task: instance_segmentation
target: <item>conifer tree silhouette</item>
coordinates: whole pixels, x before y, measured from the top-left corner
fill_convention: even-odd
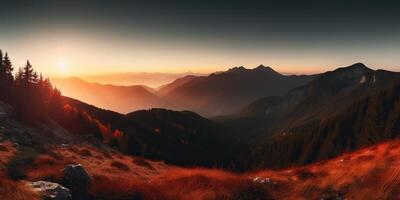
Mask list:
[[[11,94],[13,82],[13,77],[12,73],[13,69],[12,64],[7,53],[6,53],[4,57],[0,49],[0,100],[7,101],[11,99]]]

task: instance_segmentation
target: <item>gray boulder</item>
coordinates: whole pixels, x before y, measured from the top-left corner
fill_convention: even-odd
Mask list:
[[[28,182],[27,185],[29,186],[36,192],[45,199],[48,200],[71,200],[72,196],[70,190],[60,185],[61,184],[45,181],[38,181],[36,182]]]
[[[62,171],[62,184],[67,187],[71,190],[74,197],[79,199],[80,197],[84,197],[84,196],[89,188],[92,178],[82,165],[78,164],[74,165],[67,165]]]

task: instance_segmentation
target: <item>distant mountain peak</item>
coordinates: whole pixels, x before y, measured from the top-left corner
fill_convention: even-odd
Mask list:
[[[265,66],[261,64],[262,65],[260,65],[253,69],[258,70],[271,70],[271,68],[267,66]]]
[[[261,64],[260,65],[252,69],[249,69],[242,66],[236,67],[231,68],[226,71],[228,73],[234,73],[251,72],[266,72],[270,73],[279,74],[279,73],[275,71],[275,70],[268,66],[265,66]]]
[[[366,73],[373,71],[373,70],[369,68],[365,65],[362,63],[356,63],[349,66],[339,68],[333,71],[336,73],[338,73],[342,75],[346,75],[359,76],[363,75]]]
[[[265,66],[261,64],[262,65],[260,65],[253,69],[253,70],[257,71],[266,72],[270,72],[279,73],[275,71],[275,70],[268,66]]]
[[[246,67],[240,66],[238,67],[234,67],[229,69],[227,72],[240,72],[248,70],[249,69],[244,68]]]
[[[348,67],[348,68],[363,69],[371,69],[369,68],[364,64],[360,62],[353,64]]]

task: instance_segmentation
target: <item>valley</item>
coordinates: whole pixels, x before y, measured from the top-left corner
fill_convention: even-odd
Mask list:
[[[399,185],[400,121],[400,73],[382,70],[372,70],[360,62],[320,74],[307,76],[284,76],[263,65],[254,69],[235,68],[205,77],[185,76],[156,90],[145,86],[117,86],[86,82],[75,78],[64,80],[65,91],[77,91],[88,96],[87,100],[102,99],[104,104],[115,105],[119,103],[112,97],[121,97],[128,102],[141,98],[149,108],[124,114],[92,105],[65,95],[47,79],[35,76],[36,72],[28,61],[23,71],[18,72],[16,79],[7,83],[14,85],[6,89],[12,96],[0,95],[0,184],[0,198],[13,200],[50,198],[74,200],[187,199],[201,200],[220,199],[364,199],[395,199],[400,197]],[[261,97],[248,95],[254,99],[229,114],[206,118],[192,111],[154,108],[150,101],[140,95],[135,96],[138,91],[152,98],[162,98],[189,85],[199,84],[204,80],[223,81],[224,86],[211,89],[229,96],[228,88],[243,89],[245,97],[251,84],[243,88],[237,88],[235,79],[257,80],[258,75],[267,82],[274,80],[288,81],[287,92],[274,93],[266,87],[267,94],[256,91]],[[26,98],[32,99],[33,104],[24,103]]]

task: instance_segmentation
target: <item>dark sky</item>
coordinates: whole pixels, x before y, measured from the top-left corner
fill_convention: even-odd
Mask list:
[[[0,9],[0,48],[15,54],[18,63],[27,58],[34,59],[45,71],[60,62],[69,63],[71,73],[88,73],[95,68],[106,72],[111,67],[119,71],[185,71],[189,70],[208,71],[220,70],[237,65],[245,65],[249,67],[262,63],[283,71],[302,72],[306,73],[321,71],[343,65],[348,65],[354,62],[365,62],[373,67],[397,70],[400,62],[400,3],[385,1],[171,1],[88,1],[61,1],[57,0],[39,1],[2,1]],[[108,57],[106,62],[97,61],[103,57]],[[83,58],[82,54],[88,55]]]

